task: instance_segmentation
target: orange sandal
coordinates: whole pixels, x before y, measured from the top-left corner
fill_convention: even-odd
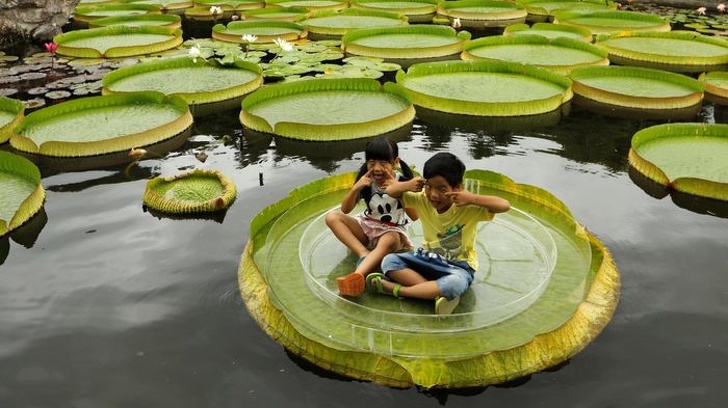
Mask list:
[[[363,275],[356,273],[350,273],[349,275],[342,277],[337,278],[337,284],[340,295],[347,296],[355,297],[360,295],[364,292],[365,288],[365,280]]]

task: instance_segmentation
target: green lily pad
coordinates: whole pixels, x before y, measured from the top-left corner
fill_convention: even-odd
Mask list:
[[[607,0],[519,0],[518,3],[525,7],[528,13],[527,20],[533,22],[547,22],[553,18],[553,12],[557,10],[564,10],[578,12],[612,10],[616,10],[617,3]]]
[[[92,21],[100,18],[126,16],[139,15],[151,13],[161,14],[161,7],[157,5],[132,3],[124,4],[113,4],[99,3],[88,5],[80,5],[75,8],[73,16],[74,23],[78,24],[83,27],[88,27]]]
[[[26,116],[9,140],[12,147],[20,151],[44,156],[65,157],[85,157],[127,151],[133,148],[148,146],[174,137],[190,129],[193,120],[187,103],[178,96],[166,96],[161,93],[149,91],[115,95],[88,97],[72,100],[37,110]]]
[[[348,1],[344,0],[266,0],[266,7],[303,7],[313,12],[327,10],[340,10],[348,8]]]
[[[39,169],[30,161],[21,156],[4,151],[0,151],[0,191],[4,192],[0,196],[0,237],[19,227],[27,221],[42,208],[45,197],[45,191],[41,183],[41,177]]]
[[[89,28],[95,28],[116,25],[139,26],[162,26],[177,29],[181,28],[181,18],[179,15],[171,14],[142,14],[140,15],[126,15],[101,18],[94,20],[89,23]]]
[[[395,13],[379,11],[359,9],[343,9],[345,10],[334,11],[326,10],[313,13],[307,18],[298,22],[302,25],[306,27],[313,39],[337,38],[342,36],[352,30],[371,27],[387,27],[407,25],[407,17]]]
[[[728,124],[682,123],[672,123],[653,126],[640,130],[633,136],[629,156],[630,165],[645,176],[657,183],[683,193],[724,201],[728,201],[728,169],[725,160],[728,154]]]
[[[703,85],[696,79],[680,74],[647,68],[620,66],[609,66],[607,67],[586,67],[573,70],[570,75],[575,96],[574,103],[609,116],[646,119],[685,119],[694,118],[700,110],[703,94]]]
[[[699,80],[704,84],[704,96],[707,101],[720,105],[728,105],[728,71],[713,71],[700,74]]]
[[[585,347],[609,323],[619,296],[619,274],[606,248],[574,220],[568,209],[554,196],[535,187],[517,184],[500,174],[473,169],[466,174],[466,189],[483,194],[495,194],[509,199],[514,209],[480,228],[477,250],[483,261],[472,287],[462,298],[457,312],[448,316],[434,316],[432,303],[366,293],[358,298],[343,298],[335,295],[335,277],[349,272],[356,261],[325,227],[322,214],[338,205],[356,177],[351,173],[326,178],[295,189],[285,198],[260,212],[251,222],[251,236],[243,254],[239,270],[240,289],[247,309],[264,330],[291,352],[325,369],[356,379],[373,381],[395,387],[454,388],[481,386],[508,381],[542,370],[565,361]],[[513,279],[513,267],[530,279]]]
[[[527,15],[525,8],[512,1],[490,0],[454,0],[454,1],[439,2],[437,13],[438,17],[444,17],[452,21],[459,19],[461,26],[467,28],[481,28],[504,27],[511,24],[524,23]]]
[[[257,37],[256,42],[261,43],[270,43],[277,39],[288,41],[295,41],[306,37],[308,33],[305,27],[296,23],[285,21],[271,21],[255,20],[253,21],[233,21],[227,24],[227,26],[220,24],[214,26],[212,30],[212,38],[223,41],[242,44],[246,42],[242,38],[243,35],[254,35]]]
[[[405,72],[397,72],[396,81],[411,93],[415,105],[442,112],[479,116],[514,116],[535,115],[555,111],[572,99],[571,81],[564,77],[539,68],[511,62],[489,61],[446,61],[430,63],[414,64]]]
[[[236,198],[236,187],[232,180],[220,171],[214,170],[196,169],[168,177],[156,177],[148,181],[143,197],[144,202],[150,209],[173,214],[183,214],[220,211],[228,208]]]
[[[247,10],[242,13],[242,15],[246,21],[264,20],[285,21],[295,22],[305,17],[310,11],[304,7],[271,7],[269,8],[262,8]]]
[[[650,32],[666,32],[671,30],[669,19],[653,14],[639,12],[625,11],[601,11],[579,12],[564,10],[558,10],[554,12],[553,23],[577,26],[588,29],[595,35],[625,32],[649,31]]]
[[[187,102],[195,115],[201,115],[212,112],[239,107],[243,97],[263,85],[262,71],[258,65],[242,61],[227,65],[220,64],[213,59],[207,61],[200,59],[196,62],[189,58],[179,58],[150,61],[116,70],[106,75],[103,80],[102,94],[107,95],[112,94],[143,91],[158,91],[168,95],[177,95]]]
[[[312,80],[266,86],[252,93],[243,100],[240,120],[243,125],[255,131],[274,134],[302,140],[344,140],[368,137],[387,133],[410,124],[414,118],[414,108],[405,91],[393,83],[380,84],[374,79],[315,79]]]
[[[532,25],[525,24],[515,24],[507,26],[504,30],[503,36],[524,35],[540,35],[551,39],[555,38],[564,37],[590,43],[592,42],[593,38],[591,31],[585,28],[581,27],[539,22]]]
[[[25,107],[21,101],[3,96],[0,96],[0,144],[7,142],[12,134],[15,127],[23,120],[24,116]]]
[[[433,18],[436,15],[438,0],[351,0],[351,7],[354,8],[392,12],[406,16],[409,23],[431,23]]]
[[[712,37],[689,31],[674,31],[662,33],[626,33],[614,34],[605,38],[599,38],[596,45],[604,48],[608,51],[610,61],[617,64],[637,66],[660,69],[669,71],[689,73],[722,70],[728,69],[728,43],[724,39]]]
[[[167,27],[155,26],[135,26],[115,25],[106,27],[72,31],[57,36],[53,39],[58,45],[57,53],[61,55],[83,58],[118,58],[141,55],[164,51],[177,47],[183,42],[181,30]]]
[[[451,27],[435,25],[413,25],[409,26],[359,29],[350,32],[342,37],[342,48],[347,54],[351,55],[383,58],[389,62],[393,62],[406,67],[416,62],[425,62],[430,60],[451,59],[458,59],[464,43],[470,38],[469,33],[465,32],[458,33]]]
[[[495,36],[480,38],[472,41],[465,45],[461,58],[465,60],[495,60],[516,62],[545,68],[562,75],[567,75],[572,69],[583,66],[608,65],[609,61],[605,51],[594,45],[570,38],[560,37],[550,39],[546,37],[535,35],[520,35],[518,36]]]

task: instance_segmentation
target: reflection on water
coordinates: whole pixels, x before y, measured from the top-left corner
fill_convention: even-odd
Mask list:
[[[611,251],[623,277],[621,302],[613,320],[592,344],[555,372],[540,373],[508,386],[449,391],[396,390],[334,377],[289,355],[255,325],[236,293],[238,263],[248,236],[249,222],[262,208],[281,199],[291,189],[334,172],[356,170],[363,160],[362,148],[353,143],[302,144],[242,131],[235,111],[199,119],[192,132],[194,140],[155,158],[93,170],[43,172],[48,194],[44,209],[47,216],[39,233],[0,239],[0,359],[0,407],[267,407],[274,406],[311,408],[324,406],[377,407],[430,406],[476,407],[491,406],[724,406],[723,378],[728,361],[728,304],[725,289],[728,285],[728,222],[715,210],[686,211],[671,200],[655,200],[630,178],[626,158],[631,135],[652,122],[608,119],[576,108],[556,124],[517,129],[491,129],[417,121],[399,143],[401,156],[418,169],[435,151],[450,151],[461,157],[469,168],[495,169],[519,183],[536,185],[555,194]],[[142,210],[142,196],[147,178],[196,167],[219,169],[232,178],[238,188],[238,198],[220,221],[157,219]],[[714,121],[727,121],[725,110],[715,109]],[[201,150],[210,156],[203,164],[193,156]]]

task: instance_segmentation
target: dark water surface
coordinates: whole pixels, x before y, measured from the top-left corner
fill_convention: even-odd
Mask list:
[[[237,280],[238,263],[249,234],[249,221],[261,209],[285,196],[290,189],[333,173],[354,170],[364,160],[358,143],[311,144],[273,142],[270,137],[242,137],[236,111],[196,121],[192,141],[174,152],[127,167],[67,173],[44,171],[43,185],[48,189],[44,216],[33,220],[43,229],[30,232],[23,245],[3,237],[0,246],[10,250],[0,269],[0,408],[53,407],[247,407],[515,407],[725,407],[728,398],[728,219],[679,207],[668,197],[658,201],[630,180],[626,156],[633,132],[651,123],[608,119],[575,109],[556,126],[526,131],[469,131],[419,122],[400,144],[401,158],[420,167],[435,151],[450,151],[462,157],[469,168],[485,168],[500,172],[520,183],[532,184],[552,192],[611,250],[622,276],[622,298],[612,321],[595,341],[561,367],[503,386],[443,392],[400,390],[330,376],[289,355],[251,320],[239,295]],[[169,175],[194,167],[221,169],[237,183],[238,197],[223,222],[158,218],[142,210],[142,195],[147,177]],[[232,135],[237,144],[223,145],[222,135]],[[208,160],[202,164],[193,154],[205,150]]]

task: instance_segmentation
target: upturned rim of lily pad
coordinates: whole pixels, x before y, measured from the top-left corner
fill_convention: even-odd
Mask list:
[[[138,64],[120,68],[109,73],[102,80],[102,95],[108,95],[122,93],[156,90],[167,95],[177,95],[188,103],[194,116],[199,116],[213,112],[239,107],[243,97],[261,87],[264,83],[260,65],[245,61],[237,60],[230,64],[222,64],[215,59],[205,60],[201,58],[196,61],[187,57],[179,57],[159,60],[149,60]],[[166,76],[154,82],[154,89],[133,87],[129,90],[119,89],[120,84],[129,80],[133,81],[146,75],[155,75],[166,71]],[[184,91],[179,84],[187,84],[191,82],[205,84],[204,90],[194,91]],[[235,73],[250,72],[246,82],[235,82],[232,76],[224,77],[225,73]],[[215,76],[215,82],[209,81],[210,69],[220,73]],[[195,77],[195,71],[200,73]]]
[[[164,177],[156,177],[148,180],[143,196],[144,203],[151,209],[170,214],[187,214],[216,212],[226,210],[234,202],[237,192],[235,184],[229,177],[219,170],[209,169],[194,169],[176,175]],[[215,187],[209,186],[211,182]],[[181,188],[181,192],[176,190]]]
[[[28,114],[16,128],[10,139],[11,146],[19,151],[43,156],[62,157],[81,157],[105,155],[153,145],[188,131],[193,123],[193,118],[187,103],[178,96],[167,96],[159,92],[146,91],[113,95],[93,96],[76,99],[45,107]],[[94,136],[88,140],[71,140],[83,137],[76,131],[60,131],[66,123],[78,125],[78,121],[87,116],[103,115],[109,117],[106,128],[94,118],[94,123],[88,123],[83,127]],[[157,123],[149,123],[149,118],[138,114],[142,108],[167,112],[167,116],[174,117],[166,123],[161,116]],[[113,127],[121,125],[113,120],[116,115],[128,124],[132,117],[145,122],[133,126],[134,130],[130,133],[121,133]],[[127,117],[120,117],[119,113],[128,113]]]
[[[265,0],[266,7],[304,7],[313,12],[325,10],[341,10],[349,7],[348,0]]]
[[[299,20],[306,16],[310,13],[310,10],[304,7],[272,7],[252,9],[244,11],[241,14],[246,21],[287,21],[294,22]]]
[[[7,120],[3,122],[0,118],[0,144],[7,142],[13,133],[13,129],[21,123],[24,118],[25,106],[21,101],[11,98],[3,96],[0,96],[0,112],[4,112],[7,116]]]
[[[169,50],[183,44],[182,30],[169,27],[157,26],[135,26],[116,25],[104,27],[72,31],[55,36],[53,41],[58,44],[57,54],[61,55],[82,58],[118,58],[136,56]],[[90,39],[98,40],[106,38],[109,44],[108,48],[102,49],[86,46],[74,46],[73,43]],[[128,45],[129,36],[148,36],[149,40],[132,45]]]
[[[244,126],[258,132],[267,133],[303,140],[318,141],[345,140],[375,136],[394,131],[412,123],[415,113],[414,107],[408,94],[402,87],[390,82],[380,84],[378,80],[363,78],[317,78],[308,80],[273,84],[264,86],[243,99],[240,120]],[[328,108],[321,108],[326,103],[337,108],[337,115],[333,117],[329,115]],[[363,111],[369,116],[365,119],[360,118]],[[294,107],[298,112],[290,112]]]
[[[724,151],[728,150],[728,124],[709,123],[687,123],[670,123],[654,125],[640,130],[633,135],[628,157],[630,165],[641,174],[653,181],[672,190],[701,197],[724,201],[728,201],[728,182],[709,178],[713,170],[706,166],[721,166],[725,156],[709,146],[697,155],[688,153],[692,146],[719,140]],[[674,171],[668,168],[670,164],[660,159],[651,158],[655,150],[669,145],[671,138],[675,140],[676,145],[672,150],[682,152],[678,155],[669,154],[656,157],[669,156],[669,160],[677,162],[688,160],[689,174],[682,174],[678,171]],[[704,150],[711,150],[716,157],[706,157]],[[701,170],[706,173],[701,175]]]
[[[249,240],[241,257],[238,278],[241,295],[250,314],[265,332],[291,352],[324,369],[355,379],[375,382],[393,387],[452,388],[479,387],[509,381],[549,368],[569,359],[589,344],[611,320],[619,298],[620,284],[619,273],[608,250],[598,239],[575,220],[566,206],[550,193],[533,186],[517,184],[503,175],[482,170],[471,170],[466,173],[466,182],[476,188],[497,192],[531,212],[548,218],[560,236],[566,238],[560,246],[567,242],[578,243],[584,261],[563,257],[555,272],[580,286],[570,294],[578,297],[559,295],[555,285],[527,310],[497,325],[467,331],[467,320],[459,320],[455,314],[449,319],[429,322],[431,330],[405,331],[385,326],[367,327],[342,304],[355,301],[340,298],[341,305],[333,305],[317,297],[307,285],[302,273],[296,273],[294,278],[287,272],[285,284],[280,271],[293,272],[300,257],[294,253],[302,250],[293,242],[316,213],[350,189],[354,174],[342,174],[315,181],[293,190],[284,199],[265,208],[251,220]],[[445,340],[460,339],[459,351],[452,354],[452,347],[437,346]],[[377,351],[371,347],[371,343],[384,344],[392,338],[389,351]],[[360,340],[355,346],[342,344],[341,334]],[[288,248],[288,261],[276,255],[279,241],[282,248]],[[438,352],[430,355],[416,353],[420,348]],[[371,300],[386,302],[399,300],[379,297]],[[288,293],[297,293],[304,301],[289,297]],[[337,326],[336,333],[320,328]],[[543,308],[548,308],[550,316],[544,320]],[[297,309],[298,302],[306,305],[306,311]],[[440,326],[459,330],[437,331]]]
[[[524,6],[528,13],[527,20],[533,22],[545,22],[550,21],[553,17],[553,12],[557,10],[584,11],[593,9],[598,10],[617,10],[617,3],[610,0],[523,0],[519,0],[518,3]]]
[[[604,48],[608,51],[610,61],[616,64],[636,66],[659,69],[675,72],[693,73],[728,69],[728,41],[718,38],[690,31],[672,31],[668,32],[627,32],[597,37],[596,45]],[[701,47],[717,49],[712,55],[706,55]],[[629,46],[620,46],[619,42],[628,42]],[[679,43],[684,47],[678,47]]]
[[[573,94],[571,88],[571,80],[563,76],[541,68],[513,62],[499,61],[442,61],[438,62],[413,64],[406,72],[400,70],[396,76],[396,81],[409,91],[415,105],[441,112],[477,116],[510,117],[542,114],[560,109],[571,100]],[[520,94],[512,87],[521,83],[524,87],[522,91],[535,93],[535,85],[540,85],[540,95],[532,97]],[[490,92],[478,92],[473,84],[489,85]],[[454,77],[453,91],[442,85],[449,77]],[[427,86],[427,80],[439,83],[437,87]],[[414,80],[420,83],[416,90],[409,82]],[[499,93],[492,88],[497,85],[505,88]],[[491,80],[486,84],[485,79]]]
[[[29,195],[23,198],[10,220],[0,219],[0,237],[16,229],[32,218],[42,207],[45,199],[46,194],[41,182],[41,173],[37,166],[27,159],[19,155],[13,153],[0,150],[0,173],[5,173],[6,177],[11,177],[23,179],[27,182],[36,186]],[[7,191],[2,194],[8,194]]]
[[[107,17],[123,15],[140,14],[152,13],[161,14],[161,6],[152,4],[130,3],[96,3],[88,5],[79,5],[75,7],[73,17],[74,21],[80,22],[84,24],[88,24],[94,20]]]

